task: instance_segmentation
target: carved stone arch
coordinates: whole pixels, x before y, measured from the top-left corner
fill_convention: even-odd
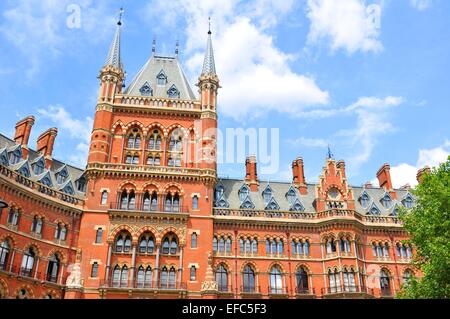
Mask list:
[[[175,264],[177,263],[172,262],[170,263],[166,263],[160,266],[161,271],[165,266],[169,272],[172,267],[177,271],[179,270],[179,265]]]
[[[415,271],[412,268],[412,267],[407,266],[403,268],[401,272],[403,276],[408,272],[409,272],[414,276],[416,275]]]
[[[157,243],[159,238],[159,243],[161,243],[162,239],[166,236],[171,233],[175,234],[178,239],[178,242],[179,246],[185,246],[185,237],[183,233],[178,229],[174,227],[170,226],[161,231],[158,236]]]
[[[25,290],[27,294],[29,299],[34,299],[35,297],[34,292],[31,286],[26,284],[17,288],[15,292],[15,296],[13,297],[18,297],[21,290],[23,289]]]
[[[384,264],[382,265],[380,265],[379,272],[380,276],[383,270],[385,270],[389,277],[391,278],[393,277],[393,273],[389,266]]]
[[[183,139],[189,137],[189,130],[184,127],[181,125],[177,123],[171,125],[166,129],[167,135],[168,136],[170,136],[174,130],[179,129],[181,130],[183,135]]]
[[[113,243],[118,234],[123,231],[128,231],[130,234],[134,243],[136,243],[136,242],[133,230],[129,225],[120,225],[110,231],[110,233],[108,237],[108,242]]]
[[[141,192],[144,193],[148,190],[151,195],[152,193],[155,189],[157,194],[161,194],[161,187],[156,183],[149,181],[151,182],[148,182],[144,183],[140,189]]]
[[[30,242],[32,243],[27,243],[24,247],[24,251],[26,251],[30,248],[34,248],[33,249],[36,254],[36,257],[40,257],[44,255],[42,255],[42,250],[39,245],[35,242]]]
[[[245,266],[249,265],[252,269],[254,271],[255,275],[259,273],[260,272],[258,266],[257,268],[257,264],[253,261],[245,261],[241,266],[240,268],[240,272],[243,273]]]
[[[142,134],[145,134],[145,126],[140,122],[136,120],[134,120],[130,122],[125,126],[125,128],[127,136],[133,128],[139,128]]]
[[[304,263],[302,263],[298,264],[295,268],[295,273],[301,269],[299,268],[302,268],[303,266],[303,268],[306,272],[308,276],[313,274],[313,273],[310,266],[309,265]]]
[[[10,249],[12,249],[17,246],[17,241],[15,237],[15,235],[6,233],[0,236],[0,243],[3,243],[6,239],[10,245]]]
[[[7,298],[9,295],[9,289],[7,283],[4,279],[0,278],[0,296],[4,298]]]
[[[49,259],[51,256],[55,255],[59,256],[60,260],[62,263],[66,263],[67,262],[67,258],[65,254],[58,248],[53,248],[48,254]]]
[[[117,120],[112,126],[112,130],[114,134],[126,134],[126,130],[125,125],[121,120]]]
[[[333,233],[326,233],[321,236],[321,241],[322,243],[326,243],[327,240],[332,240],[334,243],[337,239],[337,238],[335,234]]]
[[[35,211],[34,210],[31,214],[32,218],[36,217],[42,220],[43,221],[47,219],[45,215],[42,213]]]
[[[278,266],[281,271],[281,274],[285,274],[286,272],[286,271],[281,263],[277,261],[274,261],[270,263],[267,269],[267,273],[270,274],[271,269],[276,266]]]
[[[168,190],[173,187],[177,189],[179,191],[177,191],[180,196],[184,195],[184,190],[181,184],[173,182],[166,184],[163,189],[162,193],[166,194],[170,191]],[[170,194],[174,195],[176,193],[174,192]]]
[[[146,128],[149,133],[153,131],[156,127],[160,132],[163,137],[164,135],[165,128],[161,123],[157,122],[154,122],[147,126]]]
[[[232,268],[228,261],[224,260],[217,260],[214,264],[213,268],[214,272],[216,272],[219,266],[222,265],[223,265],[229,275],[231,274]]]
[[[124,190],[128,190],[126,191],[128,192],[132,190],[136,191],[138,188],[136,183],[132,181],[126,180],[119,185],[117,189],[121,192]],[[126,187],[128,183],[132,187]]]
[[[141,227],[136,233],[137,238],[139,239],[143,234],[147,233],[151,233],[155,239],[156,242],[157,232],[158,234],[158,232],[156,228],[152,226],[143,226],[145,227]]]
[[[189,132],[193,134],[194,139],[199,139],[200,137],[200,133],[199,133],[197,128],[194,126],[192,126],[188,128]]]

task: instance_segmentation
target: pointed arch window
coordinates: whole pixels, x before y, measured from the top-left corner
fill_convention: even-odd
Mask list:
[[[191,248],[197,248],[197,233],[194,232],[191,236]]]
[[[215,189],[215,200],[216,202],[219,201],[222,197],[224,193],[224,186],[222,185],[217,185]]]
[[[213,252],[215,252],[215,254],[218,250],[218,241],[216,236],[214,236],[213,239]]]
[[[290,204],[293,205],[293,204],[296,200],[297,198],[297,194],[293,187],[291,187],[287,193],[286,196],[287,199]]]
[[[194,210],[198,210],[198,196],[196,195],[194,195],[192,199],[192,209]]]
[[[272,190],[269,185],[268,185],[263,192],[263,195],[264,201],[266,204],[266,205],[271,201],[273,194]]]
[[[154,130],[150,136],[148,144],[148,148],[149,150],[153,150],[160,151],[161,149],[162,139],[162,135],[159,130]]]
[[[164,207],[166,212],[179,212],[180,208],[180,198],[177,192],[175,195],[173,195],[169,193],[169,194],[166,195],[165,203]]]
[[[363,208],[368,208],[370,203],[370,198],[368,194],[364,191],[361,196],[360,199],[360,203]]]
[[[225,244],[225,249],[226,253],[231,253],[232,241],[230,237],[228,237]]]
[[[391,295],[390,284],[390,277],[388,273],[385,269],[382,269],[380,273],[380,286],[382,295]]]
[[[108,197],[108,193],[105,189],[102,193],[101,198],[101,205],[106,205],[107,203]]]
[[[44,162],[41,160],[40,160],[34,164],[34,174],[36,175],[40,175],[44,172],[45,168]]]
[[[10,245],[8,241],[6,240],[4,240],[0,245],[0,269],[5,271],[7,264],[10,251]]]
[[[9,224],[13,226],[17,226],[19,222],[19,211],[17,209],[11,208],[10,208],[8,216],[8,224]]]
[[[255,273],[250,265],[246,265],[243,270],[243,292],[248,293],[256,292],[255,291]]]
[[[26,164],[24,165],[20,168],[19,167],[18,173],[25,177],[29,178],[30,176],[30,172],[28,167]]]
[[[279,294],[283,292],[282,275],[282,274],[281,270],[279,266],[276,265],[271,268],[269,275],[270,277],[270,292],[273,294]]]
[[[67,179],[69,175],[68,174],[67,170],[65,168],[60,171],[60,172],[56,174],[57,182],[59,184],[63,184]]]
[[[39,216],[34,216],[32,223],[31,233],[32,232],[36,234],[41,234],[42,232],[42,227],[43,223],[42,218],[38,217]]]
[[[378,207],[374,204],[373,204],[368,213],[370,215],[372,215],[377,216],[381,214],[381,212]]]
[[[341,292],[342,288],[341,290],[340,276],[339,273],[337,269],[335,269],[334,272],[331,270],[329,270],[328,274],[330,294],[331,293]]]
[[[141,143],[141,135],[138,129],[136,128],[130,132],[130,133],[128,137],[127,144],[127,148],[132,149],[140,149]]]
[[[267,204],[265,209],[270,211],[274,211],[279,209],[279,206],[273,197],[272,197]]]
[[[60,260],[56,254],[54,254],[50,259],[48,264],[47,273],[47,281],[51,282],[56,283],[58,279],[58,277],[60,266]]]
[[[247,185],[243,185],[239,191],[239,197],[242,204],[245,200],[246,200],[249,195],[250,191]]]
[[[12,165],[19,163],[22,158],[22,153],[20,148],[17,148],[17,149],[10,153],[9,160],[9,161],[11,164]]]
[[[35,261],[36,255],[33,249],[33,248],[30,247],[23,256],[22,261],[20,274],[24,276],[31,277]]]
[[[297,270],[296,275],[297,286],[296,289],[297,293],[302,294],[308,293],[309,291],[308,279],[308,275],[304,267],[301,267]]]
[[[414,204],[414,200],[412,196],[408,193],[404,200],[402,202],[405,208],[409,209],[413,208]]]
[[[221,263],[217,269],[215,275],[215,279],[218,285],[218,290],[222,292],[226,292],[228,289],[228,274],[226,269]]]

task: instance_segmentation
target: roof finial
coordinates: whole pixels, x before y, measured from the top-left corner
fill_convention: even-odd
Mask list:
[[[152,50],[153,56],[156,52],[156,38],[154,35],[152,43]]]
[[[177,38],[176,42],[176,46],[175,53],[177,57],[179,53],[179,41]]]
[[[120,27],[122,24],[122,19],[124,11],[123,7],[121,7],[119,12],[119,16],[118,23],[117,23]]]
[[[328,148],[327,159],[333,159],[333,155],[334,156],[331,152],[330,145],[328,145]]]
[[[208,17],[208,33],[210,36],[211,32],[211,17]]]

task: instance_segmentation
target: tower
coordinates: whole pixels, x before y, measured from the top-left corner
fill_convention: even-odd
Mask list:
[[[220,83],[216,73],[210,30],[208,36],[204,65],[198,82],[200,97],[195,96],[179,61],[179,46],[177,42],[175,55],[157,53],[155,41],[149,58],[127,87],[123,88],[125,74],[121,60],[120,43],[122,22],[120,18],[105,66],[100,71],[100,88],[86,172],[88,184],[79,245],[81,257],[80,273],[83,279],[86,298],[95,298],[99,295],[107,298],[119,295],[135,298],[144,297],[150,293],[166,297],[175,296],[192,291],[200,291],[205,278],[210,276],[213,229],[212,208],[216,179],[217,91]],[[92,276],[94,266],[96,276]]]

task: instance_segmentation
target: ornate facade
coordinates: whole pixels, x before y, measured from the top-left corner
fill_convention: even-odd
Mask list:
[[[216,160],[217,98],[220,86],[215,67],[211,35],[209,31],[203,69],[197,83],[199,99],[194,93],[181,67],[178,55],[159,55],[154,45],[150,58],[126,88],[120,49],[121,23],[119,22],[107,60],[100,72],[100,87],[87,165],[84,170],[57,161],[51,157],[57,129],[49,129],[38,138],[36,150],[29,148],[28,142],[34,118],[30,116],[17,123],[14,140],[0,135],[0,196],[10,207],[2,209],[0,217],[0,298],[352,298],[392,297],[410,276],[418,276],[410,263],[415,249],[403,243],[408,237],[396,215],[399,206],[412,207],[414,200],[407,187],[394,190],[387,163],[378,171],[379,186],[351,187],[348,182],[344,162],[328,158],[317,184],[307,183],[304,176],[303,160],[299,158],[292,163],[293,180],[288,183],[271,183],[258,179],[256,157],[249,156],[246,163],[246,176],[242,180],[218,179]]]

